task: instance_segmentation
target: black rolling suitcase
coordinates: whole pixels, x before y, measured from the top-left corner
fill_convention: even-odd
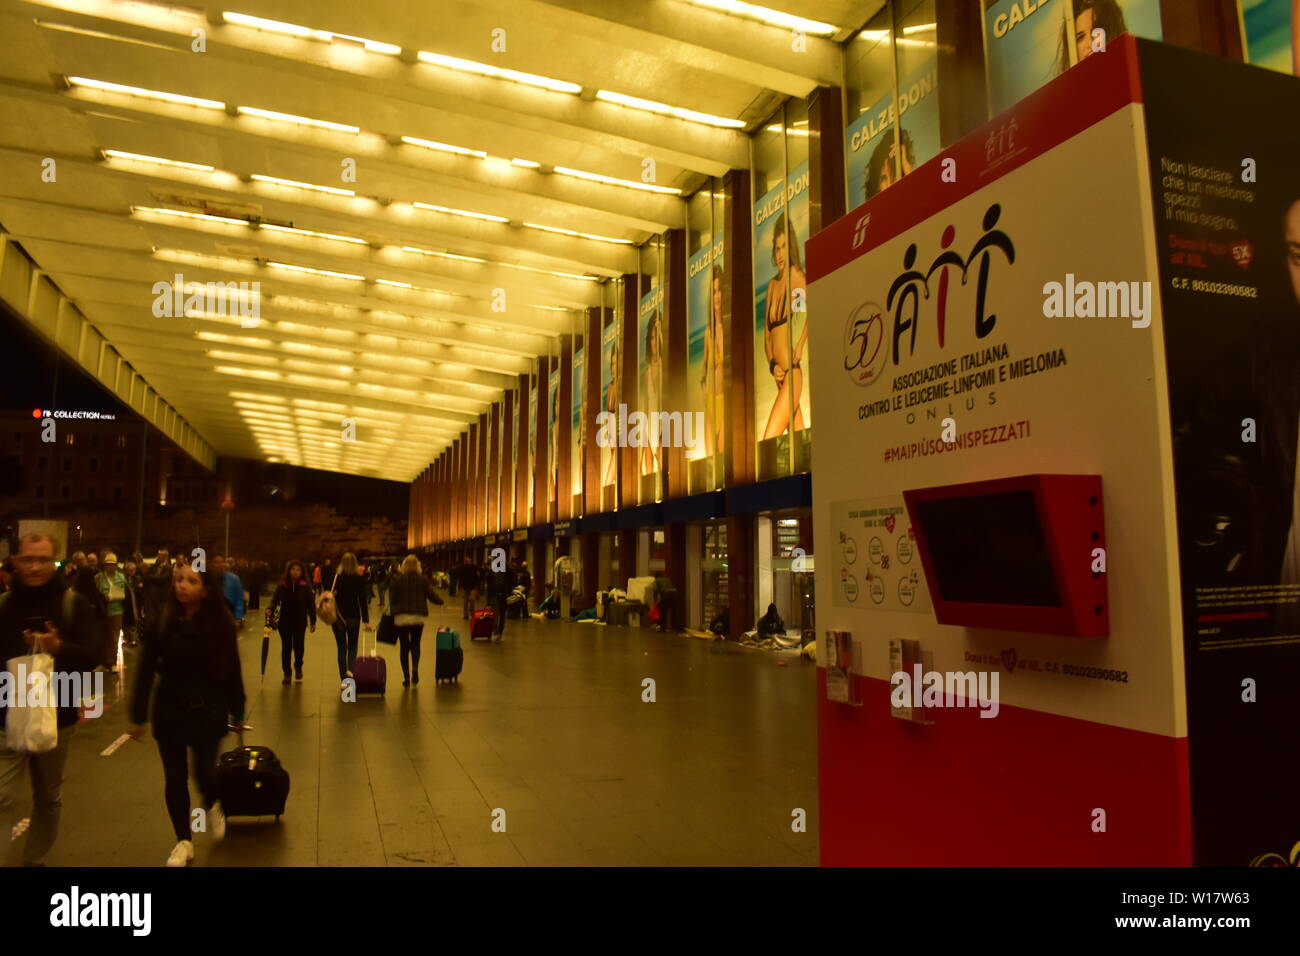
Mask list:
[[[435,681],[440,682],[444,680],[456,681],[463,667],[463,651],[458,633],[447,629],[439,629],[435,635]]]
[[[223,812],[226,816],[257,816],[274,815],[277,820],[284,811],[291,779],[272,750],[266,747],[244,746],[241,733],[239,747],[220,756],[217,771],[217,788]]]

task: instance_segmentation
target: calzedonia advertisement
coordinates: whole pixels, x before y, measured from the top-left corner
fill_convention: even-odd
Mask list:
[[[753,210],[755,303],[754,380],[756,463],[759,480],[790,473],[792,445],[795,471],[804,471],[809,467],[811,419],[807,338],[810,329],[803,252],[809,233],[809,164],[803,163],[757,201]]]
[[[1158,40],[1162,37],[1159,0],[985,0],[984,29],[990,113],[999,113],[1125,33]]]
[[[707,488],[717,487],[722,481],[722,469],[714,457],[726,447],[723,438],[726,396],[725,324],[722,309],[726,278],[723,267],[724,239],[720,233],[706,242],[703,248],[689,258],[687,266],[688,342],[687,409],[690,413],[702,413],[703,439],[686,448],[687,460],[707,459],[711,470],[703,479]]]
[[[930,57],[930,62],[921,70],[901,83],[896,93],[891,92],[853,121],[846,130],[847,176],[850,204],[857,205],[871,198],[902,176],[934,157],[939,152],[939,124],[936,62]]]

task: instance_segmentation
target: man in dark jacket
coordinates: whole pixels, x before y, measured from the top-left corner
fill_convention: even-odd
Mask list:
[[[154,563],[143,575],[145,622],[150,624],[157,618],[171,591],[174,567],[170,560],[170,553],[165,549],[159,549]]]
[[[514,571],[503,567],[502,570],[488,570],[486,577],[487,602],[493,608],[495,619],[495,640],[499,642],[503,638],[506,616],[506,600],[515,587],[516,579]]]
[[[464,620],[470,620],[476,608],[476,603],[479,597],[480,576],[478,567],[472,561],[466,560],[460,570],[460,581],[463,592],[463,616]]]
[[[55,575],[56,542],[46,534],[32,533],[21,537],[15,562],[16,572],[15,588],[0,601],[0,661],[40,652],[53,655],[58,729],[57,746],[48,752],[31,754],[13,750],[0,732],[0,821],[10,818],[14,802],[14,790],[30,762],[33,805],[30,830],[23,852],[23,865],[40,866],[56,840],[61,806],[61,788],[70,739],[79,718],[77,695],[70,692],[86,681],[99,662],[100,642],[92,609],[80,595],[67,595],[66,581]],[[8,707],[0,708],[0,722],[6,723]],[[81,690],[89,694],[91,687],[81,686]],[[69,679],[84,674],[80,681]]]
[[[661,571],[656,575],[652,587],[653,600],[658,604],[660,617],[659,624],[659,630],[665,632],[677,630],[676,613],[676,602],[677,592],[675,586],[669,578]]]

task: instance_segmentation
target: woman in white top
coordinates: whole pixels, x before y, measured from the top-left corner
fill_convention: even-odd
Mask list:
[[[432,583],[422,573],[418,558],[413,554],[408,554],[402,563],[399,574],[392,579],[387,592],[387,599],[397,632],[404,687],[419,683],[420,640],[427,613],[427,601],[439,606],[444,603],[436,592]]]

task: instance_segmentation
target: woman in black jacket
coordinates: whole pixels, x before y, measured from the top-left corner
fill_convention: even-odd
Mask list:
[[[368,610],[369,599],[365,580],[358,567],[357,559],[353,553],[347,552],[342,557],[331,588],[333,592],[338,616],[333,626],[333,630],[338,648],[338,664],[341,682],[352,675],[352,670],[358,651],[360,630],[364,622],[366,631],[370,630]],[[326,586],[324,576],[321,585]]]
[[[316,621],[315,598],[312,586],[300,561],[289,561],[268,610],[273,621],[278,607],[278,629],[281,640],[282,684],[289,684],[291,680],[290,671],[291,656],[295,663],[296,680],[303,680],[303,662],[305,650],[305,636],[309,623],[311,631],[315,631]]]
[[[141,739],[153,696],[153,731],[163,763],[166,804],[178,842],[167,859],[167,866],[185,867],[194,857],[191,827],[186,749],[193,751],[194,774],[207,812],[208,829],[217,841],[225,836],[225,816],[217,800],[216,775],[218,747],[232,718],[236,727],[242,728],[245,700],[236,640],[236,625],[225,604],[220,580],[185,566],[175,571],[172,589],[157,618],[150,622],[138,663],[138,674],[132,697],[130,736]],[[161,679],[154,694],[155,674]]]
[[[436,592],[431,581],[422,574],[418,558],[411,553],[403,561],[400,574],[393,578],[387,590],[386,602],[393,616],[399,645],[404,687],[413,683],[418,685],[421,635],[427,613],[427,604],[444,605],[443,601]]]

